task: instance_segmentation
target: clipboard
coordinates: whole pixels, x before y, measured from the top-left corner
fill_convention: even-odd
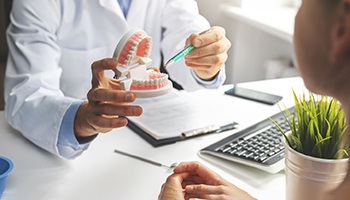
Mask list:
[[[167,138],[161,139],[156,139],[145,131],[143,130],[134,123],[133,122],[129,120],[127,127],[128,127],[145,140],[149,143],[154,147],[165,146],[163,145],[173,144],[179,141],[183,140],[183,138],[179,136]]]
[[[225,124],[221,126],[214,126],[212,125],[205,127],[181,133],[179,136],[172,137],[159,139],[154,138],[154,137],[136,125],[136,124],[129,120],[128,127],[140,136],[154,147],[158,147],[161,146],[175,143],[179,141],[181,141],[200,136],[213,133],[218,133],[234,129],[236,128],[237,123],[233,121],[229,123]]]
[[[217,105],[218,99],[214,98],[209,100],[207,91],[202,93],[198,92],[194,93],[190,93],[176,90],[173,91],[165,95],[157,97],[144,99],[137,99],[134,103],[141,106],[143,109],[143,114],[138,117],[128,117],[128,127],[154,147],[157,147],[169,144],[208,134],[222,132],[228,130],[234,129],[237,123],[233,119],[232,111],[227,115],[222,114],[228,111],[227,107],[223,106],[221,107]],[[221,93],[217,96],[220,97],[227,98],[227,95]]]

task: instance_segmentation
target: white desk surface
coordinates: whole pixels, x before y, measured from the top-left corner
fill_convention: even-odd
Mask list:
[[[253,6],[241,7],[234,6],[227,4],[222,4],[219,8],[222,13],[228,17],[241,21],[256,27],[266,32],[286,41],[292,43],[293,39],[294,27],[294,19],[297,12],[297,8],[288,7],[284,7],[272,6],[267,9],[264,7],[251,7]]]
[[[154,148],[136,134],[127,128],[117,129],[107,134],[98,136],[87,151],[74,160],[65,160],[52,155],[32,144],[5,122],[3,110],[0,114],[0,154],[9,158],[14,162],[14,169],[8,178],[8,182],[2,200],[46,200],[50,199],[69,200],[75,199],[94,200],[101,199],[105,200],[126,199],[139,200],[143,199],[152,200],[157,199],[161,186],[172,171],[114,153],[114,148],[167,164],[175,162],[198,160],[230,181],[259,199],[278,200],[285,199],[285,175],[283,171],[276,174],[271,174],[245,166],[220,160],[214,162],[204,160],[196,155],[199,150],[241,129],[238,129],[222,133],[203,136],[161,147]],[[280,111],[277,105],[271,106],[237,98],[226,95],[225,97],[230,107],[237,111],[233,114],[242,127],[261,120]],[[243,86],[284,96],[283,103],[289,106],[293,104],[291,88],[293,87],[296,91],[303,91],[303,82],[299,77],[246,83],[241,85]],[[198,91],[210,94],[223,95],[223,91],[231,86],[225,86],[219,90],[210,90]]]

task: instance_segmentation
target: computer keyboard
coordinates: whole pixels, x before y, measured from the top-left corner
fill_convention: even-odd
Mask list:
[[[210,155],[231,161],[236,162],[260,169],[270,173],[276,173],[284,169],[284,145],[282,141],[282,134],[278,128],[271,119],[273,119],[285,132],[290,130],[282,112],[280,112],[275,115],[268,118],[260,122],[231,135],[215,143],[204,148],[199,151],[200,156]],[[294,107],[288,108],[288,110],[293,113]]]

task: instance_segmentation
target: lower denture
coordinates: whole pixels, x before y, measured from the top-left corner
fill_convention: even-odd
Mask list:
[[[133,90],[143,90],[158,89],[164,87],[168,85],[167,76],[166,74],[158,72],[153,72],[149,74],[149,79],[147,80],[154,80],[158,78],[159,80],[157,84],[155,80],[154,83],[153,83],[145,84],[147,83],[140,84],[140,82],[138,81],[133,81],[133,82],[130,89]]]

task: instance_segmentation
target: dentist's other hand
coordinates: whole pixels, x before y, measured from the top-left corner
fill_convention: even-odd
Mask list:
[[[185,56],[185,62],[187,66],[193,68],[198,77],[204,80],[210,80],[214,79],[217,74],[226,61],[228,57],[227,52],[231,46],[231,43],[226,36],[226,32],[224,28],[217,26],[213,26],[209,31],[202,34],[191,34],[187,40],[186,44],[192,44],[195,48]]]

